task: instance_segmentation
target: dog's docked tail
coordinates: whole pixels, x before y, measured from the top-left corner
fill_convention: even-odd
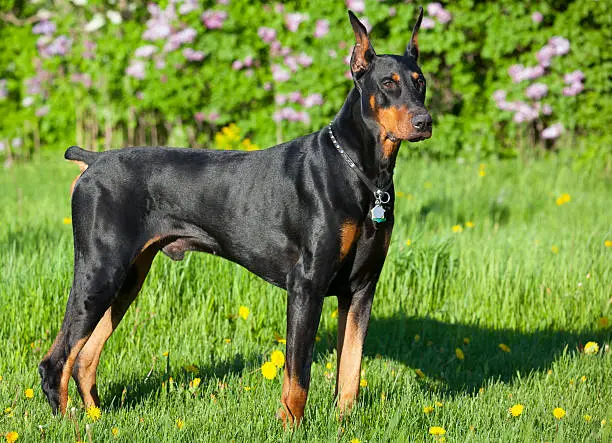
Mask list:
[[[83,149],[78,146],[70,146],[66,151],[64,155],[65,159],[76,162],[81,162],[86,165],[90,165],[98,159],[100,153],[89,151]]]

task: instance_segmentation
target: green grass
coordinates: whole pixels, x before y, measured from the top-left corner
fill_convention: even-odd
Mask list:
[[[205,254],[190,254],[180,263],[158,255],[143,291],[104,350],[98,373],[103,417],[89,427],[94,441],[351,441],[436,441],[427,433],[430,426],[444,426],[447,441],[611,441],[612,356],[608,349],[612,331],[600,324],[602,317],[611,318],[612,249],[603,243],[612,239],[611,174],[602,167],[581,169],[556,157],[547,160],[490,162],[481,178],[478,164],[401,160],[396,173],[397,189],[405,194],[398,199],[392,244],[375,299],[363,366],[368,384],[349,418],[338,422],[333,399],[336,336],[335,299],[326,300],[319,333],[305,423],[293,433],[284,431],[273,415],[279,405],[282,375],[269,382],[258,371],[273,350],[285,348],[274,340],[285,332],[285,294],[231,263]],[[0,344],[0,408],[12,407],[12,414],[0,412],[0,436],[15,430],[25,442],[42,440],[41,425],[46,441],[76,441],[74,422],[66,418],[53,417],[41,391],[36,368],[59,328],[72,276],[72,228],[61,221],[69,215],[69,185],[79,170],[56,156],[0,172]],[[72,384],[70,394],[83,441],[87,419]],[[597,355],[585,355],[580,348],[588,341],[596,341],[601,349]],[[507,409],[518,402],[526,407],[521,417],[511,418]],[[563,193],[570,193],[571,201],[558,207],[554,200]],[[553,408],[562,407],[568,413],[561,421],[553,418]],[[236,315],[241,304],[251,309],[246,321]],[[203,381],[195,391],[187,386],[196,375]],[[34,387],[34,399],[25,399],[24,389]],[[441,401],[429,415],[422,408]],[[456,358],[455,348],[463,349],[465,360]],[[197,375],[183,368],[190,364],[198,368]],[[175,426],[178,417],[185,421],[182,430]],[[464,231],[456,233],[450,228],[459,223]],[[510,347],[509,353],[498,348],[500,342]],[[113,426],[120,430],[115,439],[110,432]]]

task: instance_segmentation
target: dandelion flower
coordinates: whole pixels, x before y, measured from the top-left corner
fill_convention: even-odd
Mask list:
[[[239,315],[243,320],[247,320],[247,319],[249,316],[250,312],[249,308],[244,306],[240,306],[239,311]]]
[[[14,443],[19,438],[19,434],[17,432],[13,431],[9,432],[5,435],[6,441],[8,443]]]
[[[368,383],[366,379],[361,379],[360,382],[360,386],[363,388],[367,387]]]
[[[162,353],[162,356],[167,357],[169,356],[169,352],[167,351],[166,351]]]
[[[521,404],[515,404],[515,405],[510,408],[509,407],[509,412],[510,412],[512,416],[517,417],[521,415],[524,409],[524,406]]]
[[[590,422],[592,417],[589,415],[588,414],[584,415],[584,417],[585,421]]]
[[[511,352],[511,350],[509,346],[503,343],[500,343],[498,346],[502,351],[507,353]]]
[[[421,369],[416,369],[415,372],[419,378],[425,378],[425,374],[423,373]]]
[[[362,442],[358,439],[356,438],[352,438],[354,439],[351,439],[350,443],[360,443]]]
[[[332,317],[330,318],[337,318],[338,314],[338,309],[337,309],[333,311],[330,316]]]
[[[30,399],[34,397],[34,393],[33,389],[29,388],[25,390],[24,394],[26,398]]]
[[[63,224],[70,224],[72,223],[72,219],[69,217],[64,217],[63,220]]]
[[[482,177],[486,176],[486,171],[482,169],[480,170],[479,171],[479,176]]]
[[[560,420],[562,418],[566,415],[566,411],[563,409],[558,407],[554,409],[553,412],[554,417]]]
[[[465,345],[469,345],[471,340],[469,337],[465,337],[463,340],[463,342]]]
[[[429,428],[429,434],[433,435],[438,436],[446,434],[446,430],[443,428],[438,426],[434,426]]]
[[[405,243],[406,246],[411,246],[411,239],[408,238]]]
[[[183,428],[184,425],[184,421],[180,418],[179,417],[176,421],[176,426],[179,430]]]
[[[457,233],[461,233],[463,230],[462,226],[460,225],[456,225],[452,226],[452,232]]]
[[[583,383],[586,382],[587,378],[586,376],[582,376],[581,379],[581,380]]]
[[[277,367],[271,362],[267,362],[262,365],[261,370],[263,376],[267,379],[271,380],[275,378],[277,373]]]
[[[558,246],[554,245],[551,246],[551,251],[555,254],[556,254],[560,251],[559,250]]]
[[[333,366],[332,363],[328,362],[326,365],[326,368],[330,370],[331,370]]]
[[[91,406],[86,409],[86,415],[93,423],[101,418],[101,411],[99,407],[95,406]]]
[[[560,206],[569,202],[571,199],[570,195],[566,193],[564,193],[556,199],[556,203],[559,207]]]
[[[457,359],[462,360],[464,360],[464,355],[463,351],[459,348],[457,348],[456,347],[455,352]]]
[[[272,363],[277,367],[279,368],[283,366],[285,362],[285,358],[283,352],[279,350],[274,350],[276,351],[273,351],[270,358]]]
[[[589,343],[588,341],[584,347],[584,353],[587,355],[593,355],[597,354],[599,350],[599,346],[596,342],[590,341]]]
[[[604,243],[605,247],[612,247],[612,240],[605,240]]]
[[[191,381],[190,385],[194,388],[198,388],[201,382],[201,379],[199,378],[195,378]]]
[[[472,229],[470,228],[474,228],[475,224],[471,221],[467,221],[465,225],[467,226],[465,227]]]
[[[419,342],[421,337],[420,336],[419,334],[415,334],[414,339],[415,342]]]
[[[434,407],[432,406],[426,406],[423,408],[423,412],[426,414],[429,414],[434,411]]]
[[[434,406],[441,407],[443,406],[443,403],[438,401],[437,400],[434,404],[436,405]]]
[[[111,430],[112,435],[116,437],[118,435],[119,431],[117,427],[113,427]]]

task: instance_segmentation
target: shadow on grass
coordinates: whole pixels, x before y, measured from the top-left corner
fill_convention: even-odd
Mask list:
[[[254,354],[247,356],[237,354],[231,358],[212,362],[208,364],[196,364],[193,372],[181,366],[176,366],[180,363],[173,362],[169,372],[165,370],[166,360],[158,361],[155,369],[150,377],[142,378],[141,374],[132,374],[120,380],[111,380],[102,394],[101,398],[105,409],[113,411],[125,408],[131,408],[143,403],[148,399],[162,394],[167,386],[168,372],[177,386],[186,386],[195,377],[194,370],[201,381],[202,385],[223,380],[228,376],[241,374],[245,368],[255,366],[261,358]]]
[[[563,354],[565,349],[570,352],[582,348],[587,341],[595,341],[600,343],[609,341],[612,334],[609,330],[589,331],[582,333],[572,333],[550,329],[528,333],[523,333],[508,329],[496,330],[461,324],[450,324],[427,318],[412,318],[401,316],[387,318],[372,318],[370,325],[363,355],[370,357],[382,356],[402,363],[414,369],[419,369],[443,392],[451,394],[463,392],[472,393],[489,382],[498,381],[509,382],[519,373],[523,376],[535,371],[545,371]],[[335,347],[335,341],[329,339],[337,334],[335,328],[323,334],[326,338],[316,350],[327,352]],[[464,360],[458,360],[456,352],[457,347],[464,353]],[[500,344],[506,345],[510,351],[501,349]]]

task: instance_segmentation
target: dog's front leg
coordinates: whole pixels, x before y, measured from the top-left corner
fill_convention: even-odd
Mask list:
[[[308,393],[315,338],[321,315],[323,299],[329,285],[328,269],[307,265],[302,258],[288,277],[287,326],[286,360],[281,401],[282,405],[277,414],[284,424],[298,425],[303,418],[305,405]]]
[[[338,297],[338,354],[336,385],[336,395],[338,407],[342,416],[350,410],[359,392],[362,354],[369,321],[376,282],[370,282],[362,289],[352,294],[347,294]]]

